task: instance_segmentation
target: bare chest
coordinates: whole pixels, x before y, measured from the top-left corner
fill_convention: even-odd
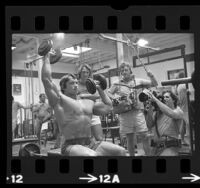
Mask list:
[[[59,105],[53,110],[55,110],[55,114],[57,118],[57,119],[60,123],[61,124],[70,124],[83,123],[85,124],[89,122],[91,118],[92,114],[93,105],[93,101],[89,100],[79,100],[75,101],[75,100],[69,103],[65,103],[61,105]]]

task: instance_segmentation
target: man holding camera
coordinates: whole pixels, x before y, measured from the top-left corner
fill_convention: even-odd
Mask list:
[[[143,146],[145,151],[148,146],[148,138],[145,136],[148,131],[144,115],[144,107],[143,103],[139,101],[138,97],[141,92],[142,92],[143,88],[157,86],[157,82],[154,76],[151,72],[147,72],[147,74],[150,79],[150,80],[135,78],[135,77],[132,73],[131,66],[127,63],[122,63],[119,69],[120,69],[120,73],[122,77],[122,79],[118,82],[113,84],[109,90],[110,98],[115,99],[115,94],[117,94],[121,98],[119,102],[119,104],[114,105],[114,113],[118,113],[119,115],[120,127],[120,132],[122,135],[126,135],[127,143],[127,147],[130,155],[133,156],[135,155],[135,144],[136,146],[135,139],[134,139],[136,134],[140,134],[142,137]]]
[[[180,107],[177,104],[178,99],[175,94],[171,91],[164,91],[162,95],[163,95],[163,101],[159,100],[151,91],[147,90],[143,91],[145,93],[149,96],[151,101],[156,103],[155,104],[159,107],[158,108],[154,114],[154,123],[155,125],[153,130],[154,134],[154,137],[151,143],[152,148],[151,155],[154,156],[176,156],[178,155],[178,151],[181,146],[181,141],[179,138],[179,128],[181,120],[184,118],[184,114]]]

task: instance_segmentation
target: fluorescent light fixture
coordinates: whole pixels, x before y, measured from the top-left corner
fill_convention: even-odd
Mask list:
[[[62,51],[62,56],[66,57],[70,57],[77,58],[79,57],[79,55],[71,54],[63,52]]]
[[[64,39],[65,34],[63,33],[56,33],[55,36],[59,39]]]
[[[62,52],[72,54],[77,55],[84,52],[91,50],[93,48],[84,47],[76,46],[75,48],[73,47],[66,48],[63,50],[62,51]]]
[[[138,46],[142,46],[140,47],[147,45],[148,43],[148,41],[143,39],[139,39],[137,42]]]

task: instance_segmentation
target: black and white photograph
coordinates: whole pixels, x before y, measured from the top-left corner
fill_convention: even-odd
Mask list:
[[[145,156],[191,156],[195,150],[194,129],[194,118],[193,109],[195,101],[194,93],[195,89],[191,81],[194,73],[194,34],[182,33],[53,33],[16,33],[12,34],[12,135],[12,156],[26,157],[81,156],[87,157],[116,156],[130,157]]]

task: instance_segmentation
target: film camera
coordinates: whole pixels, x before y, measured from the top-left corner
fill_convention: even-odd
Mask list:
[[[148,94],[144,93],[146,92],[141,92],[138,97],[139,97],[140,102],[147,103],[145,102],[150,102],[150,104],[155,108],[153,109],[158,110],[159,109],[157,104],[155,103],[157,102],[152,101]],[[152,94],[163,103],[164,103],[164,97],[162,95],[158,95],[155,91],[152,91]]]
[[[133,109],[136,104],[136,99],[135,94],[136,93],[132,92],[128,95],[126,95],[120,96],[114,99],[112,99],[113,109],[114,114],[120,114],[124,113]]]

